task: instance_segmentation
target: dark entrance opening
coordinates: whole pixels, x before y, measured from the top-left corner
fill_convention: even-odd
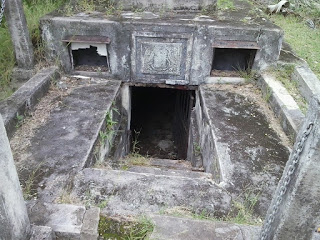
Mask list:
[[[131,150],[138,152],[142,155],[156,158],[167,159],[186,159],[188,147],[188,138],[190,119],[190,114],[191,110],[194,105],[194,90],[183,90],[164,88],[140,87],[132,87],[132,107],[131,126],[132,140],[136,143],[136,149]]]
[[[91,46],[90,47],[90,48],[74,50],[72,50],[73,61],[73,65],[75,70],[90,71],[98,71],[96,70],[103,71],[103,72],[108,71],[108,61],[107,56],[103,56],[99,55],[97,51],[97,47]]]
[[[253,64],[256,53],[256,49],[244,49],[222,48],[216,48],[215,47],[214,52],[212,67],[212,74],[210,75],[215,75],[215,73],[217,73],[225,71],[231,71],[236,72],[243,71],[250,72],[251,69]]]

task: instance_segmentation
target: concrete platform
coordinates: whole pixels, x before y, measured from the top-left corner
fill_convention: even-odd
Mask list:
[[[157,240],[166,240],[170,239],[175,240],[207,240],[211,239],[218,240],[254,240],[258,239],[260,231],[260,227],[256,226],[242,225],[224,222],[218,222],[185,218],[176,217],[160,215],[155,215],[151,217],[151,218],[155,226],[152,235],[151,233],[150,239]]]
[[[115,97],[119,94],[120,82],[104,80],[99,83],[92,81],[79,83],[76,87],[68,86],[69,92],[63,94],[62,90],[60,99],[55,99],[46,104],[54,106],[44,123],[37,122],[32,125],[41,124],[33,129],[25,129],[17,132],[18,136],[10,142],[14,145],[13,150],[20,172],[20,180],[23,182],[32,180],[31,193],[46,202],[52,202],[58,198],[66,187],[71,183],[73,176],[85,166],[92,153],[94,145],[98,139],[99,133],[105,121],[106,113],[110,108]],[[29,141],[28,145],[22,148],[24,141]],[[32,119],[41,119],[45,116],[36,116]]]
[[[220,185],[224,186],[232,195],[234,199],[247,201],[245,199],[249,196],[258,199],[257,203],[254,208],[256,213],[261,216],[265,214],[272,198],[273,193],[281,176],[284,167],[289,155],[288,149],[279,137],[280,132],[275,132],[272,125],[262,111],[260,107],[252,97],[247,97],[244,89],[237,92],[233,91],[236,87],[232,87],[228,89],[219,89],[220,86],[208,85],[200,87],[200,102],[202,109],[202,113],[198,113],[198,118],[199,124],[208,124],[208,129],[203,129],[201,146],[204,151],[211,151],[204,154],[208,158],[204,159],[204,166],[207,172],[214,173],[219,172]],[[205,145],[211,140],[211,149]]]
[[[97,204],[106,201],[107,205],[101,212],[107,215],[133,215],[146,214],[150,212],[157,213],[163,208],[169,207],[186,207],[197,213],[204,211],[210,215],[221,216],[225,215],[230,210],[231,198],[228,192],[215,184],[212,180],[207,179],[191,178],[175,176],[167,176],[116,170],[90,169],[85,169],[76,176],[71,196],[79,199],[83,202],[93,202]]]

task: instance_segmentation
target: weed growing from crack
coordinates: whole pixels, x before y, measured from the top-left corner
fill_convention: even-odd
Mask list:
[[[20,115],[17,111],[16,116],[17,122],[15,126],[17,128],[21,127],[24,122],[25,118],[25,116],[24,115]]]
[[[22,190],[24,199],[26,200],[30,200],[37,197],[37,193],[35,187],[35,183],[37,176],[38,178],[40,168],[41,168],[42,163],[39,163],[36,168],[31,172],[29,176],[23,183]]]
[[[267,85],[266,90],[264,96],[264,100],[267,102],[269,102],[272,95],[272,89],[268,86]]]

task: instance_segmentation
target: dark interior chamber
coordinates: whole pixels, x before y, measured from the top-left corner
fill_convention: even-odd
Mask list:
[[[166,159],[186,159],[187,155],[190,114],[191,109],[194,103],[194,91],[188,90],[181,90],[165,88],[139,87],[132,87],[132,108],[131,125],[132,141],[135,142],[132,146],[137,146],[131,150],[145,156]]]
[[[74,50],[72,50],[74,68],[78,70],[89,70],[93,69],[93,71],[95,67],[100,67],[101,70],[107,70],[108,66],[107,61],[107,57],[105,56],[100,56],[97,51],[97,47],[90,46],[90,48]],[[87,68],[89,69],[84,69]]]
[[[212,70],[229,71],[250,71],[252,67],[256,53],[256,49],[244,49],[222,48],[215,48],[214,51],[213,61],[212,66]]]

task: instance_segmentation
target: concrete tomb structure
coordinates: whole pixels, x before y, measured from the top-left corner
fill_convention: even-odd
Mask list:
[[[53,239],[97,239],[99,215],[118,221],[129,216],[147,215],[155,225],[150,239],[208,239],[211,235],[217,239],[258,239],[261,227],[199,220],[186,217],[231,219],[246,211],[257,225],[273,210],[268,210],[274,194],[280,192],[278,184],[290,154],[290,143],[256,85],[252,84],[238,85],[218,84],[225,82],[244,82],[240,75],[255,71],[259,72],[276,63],[279,57],[283,36],[283,31],[250,9],[250,4],[244,1],[234,1],[234,10],[217,10],[216,1],[202,0],[168,0],[164,1],[128,0],[116,1],[94,0],[90,9],[82,1],[74,0],[67,5],[41,19],[42,36],[47,48],[48,59],[55,63],[59,62],[66,75],[61,78],[54,72],[55,84],[34,108],[34,112],[21,128],[13,129],[14,121],[6,120],[11,123],[10,131],[17,131],[10,140],[21,182],[26,183],[31,176],[35,176],[28,196],[33,198],[27,205],[33,233],[37,230]],[[263,227],[262,239],[272,239],[272,235],[285,240],[287,226],[295,237],[294,224],[290,225],[290,215],[298,222],[299,217],[295,212],[298,205],[310,219],[302,222],[306,232],[300,234],[301,238],[312,236],[315,215],[298,200],[290,199],[289,192],[305,194],[306,201],[315,201],[319,194],[312,191],[310,197],[301,186],[312,184],[308,172],[316,179],[316,171],[312,170],[315,159],[319,155],[318,130],[316,126],[306,143],[310,143],[305,153],[300,149],[302,160],[288,189],[272,220]],[[99,235],[105,239],[114,237],[113,228],[103,229],[99,226]],[[0,104],[0,111],[8,109],[15,102],[10,98],[5,105]],[[318,114],[310,113],[308,119],[315,124],[320,120]],[[23,230],[29,233],[28,218],[24,215]],[[316,112],[320,102],[314,101],[310,111]],[[20,103],[31,101],[31,95],[26,99],[19,93]],[[49,84],[49,77],[42,77],[41,84]],[[40,81],[31,80],[26,85],[39,85]],[[280,224],[282,215],[286,224]],[[0,201],[6,195],[1,192]],[[312,207],[319,208],[315,202]]]

